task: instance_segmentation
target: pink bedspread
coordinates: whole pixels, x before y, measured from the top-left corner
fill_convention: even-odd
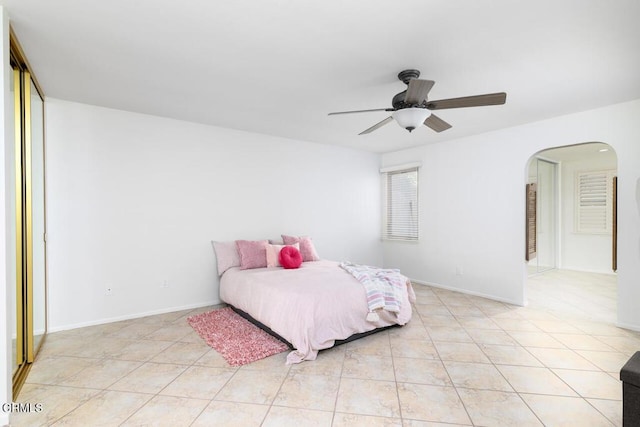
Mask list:
[[[367,322],[368,307],[365,290],[362,284],[341,268],[337,262],[323,260],[312,262],[305,262],[299,269],[287,270],[280,268],[263,268],[244,270],[234,267],[225,272],[220,281],[220,299],[249,314],[291,343],[296,349],[287,356],[287,363],[298,363],[304,360],[315,360],[319,350],[332,347],[336,340],[345,339],[352,335],[395,324],[404,325],[410,320],[412,313],[410,300],[416,300],[410,282],[402,296],[401,309],[399,313],[381,312],[377,322]]]

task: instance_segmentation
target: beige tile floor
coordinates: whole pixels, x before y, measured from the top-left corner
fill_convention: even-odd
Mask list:
[[[600,426],[621,425],[621,384],[618,378],[620,368],[640,346],[640,334],[615,327],[615,276],[554,271],[530,278],[527,288],[530,305],[521,307],[416,284],[415,315],[410,324],[319,353],[318,360],[291,366],[284,365],[286,352],[240,368],[230,367],[216,352],[205,345],[186,323],[186,318],[205,309],[167,314],[50,334],[19,397],[20,402],[42,403],[43,412],[14,415],[11,425],[126,426],[158,425],[175,426],[418,426],[455,425],[512,426],[545,425]]]

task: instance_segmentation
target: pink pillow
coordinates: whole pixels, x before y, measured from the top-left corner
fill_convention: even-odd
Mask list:
[[[280,251],[287,245],[273,244],[267,244],[266,249],[267,267],[280,267],[282,266],[279,261],[279,257]],[[297,244],[291,245],[297,249],[299,249],[299,243],[295,243]]]
[[[302,263],[302,256],[299,250],[292,246],[287,246],[281,249],[279,256],[279,260],[282,266],[286,269],[295,269],[299,268]]]
[[[237,240],[236,243],[240,259],[240,269],[247,269],[267,267],[266,252],[267,240],[255,241]]]
[[[220,277],[226,270],[232,267],[240,266],[240,259],[235,241],[221,242],[211,241],[216,255],[218,273]]]
[[[291,245],[295,243],[299,243],[300,247],[300,251],[305,262],[310,261],[317,261],[320,259],[317,253],[313,243],[310,237],[303,236],[299,237],[293,236],[282,235],[283,240],[286,245]]]

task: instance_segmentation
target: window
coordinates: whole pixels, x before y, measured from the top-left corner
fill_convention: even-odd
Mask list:
[[[576,172],[576,221],[575,228],[578,233],[610,233],[612,229],[613,195],[613,178],[615,175],[615,170],[606,170],[602,171],[598,171]]]
[[[383,239],[390,240],[417,241],[419,236],[418,169],[418,165],[405,165],[404,167],[381,169],[382,174],[383,192]]]

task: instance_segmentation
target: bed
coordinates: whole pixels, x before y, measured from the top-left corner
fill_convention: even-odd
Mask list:
[[[275,268],[271,267],[245,269],[235,266],[227,269],[220,278],[220,299],[270,330],[289,343],[293,350],[287,357],[287,364],[297,363],[307,360],[315,360],[319,350],[330,348],[340,341],[395,325],[405,325],[411,318],[412,312],[411,303],[415,298],[410,282],[406,279],[399,299],[399,311],[376,310],[376,319],[367,318],[371,312],[365,287],[360,281],[334,261],[319,260],[303,263],[296,269]]]

